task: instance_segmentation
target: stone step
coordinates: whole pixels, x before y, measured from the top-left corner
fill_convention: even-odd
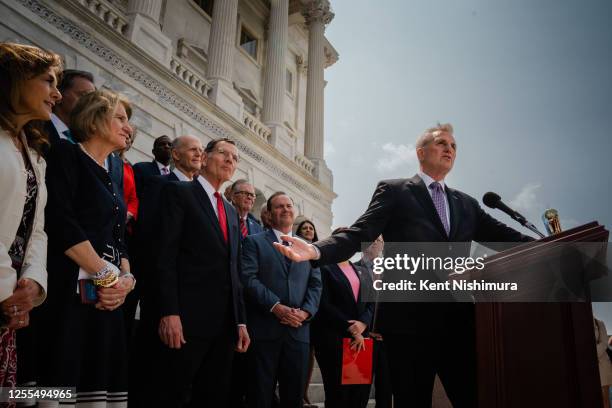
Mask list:
[[[308,389],[308,395],[309,399],[312,404],[321,403],[325,402],[325,395],[324,391],[323,384],[317,383],[311,383]]]
[[[312,383],[321,384],[322,382],[322,378],[320,370],[318,367],[314,367],[311,379],[311,385]]]

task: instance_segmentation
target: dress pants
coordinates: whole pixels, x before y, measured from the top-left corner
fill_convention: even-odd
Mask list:
[[[315,355],[321,371],[325,393],[325,408],[365,408],[368,402],[371,384],[357,385],[341,385],[342,369],[342,345],[339,340],[337,347],[328,344],[324,345],[315,345]]]
[[[235,352],[232,365],[230,392],[230,399],[229,404],[230,408],[247,408],[246,400],[247,386],[249,377],[248,374],[248,354],[250,350],[246,353],[241,353]]]
[[[391,380],[389,372],[389,366],[384,341],[374,340],[374,378],[375,394],[376,408],[392,408],[393,405]]]
[[[389,363],[395,408],[431,408],[433,387],[436,373],[438,375],[454,408],[477,408],[476,365],[475,336],[473,321],[468,318],[464,321],[465,325],[455,324],[445,333],[394,334],[383,333],[385,348]]]
[[[158,368],[160,382],[157,387],[149,391],[148,399],[150,402],[148,406],[161,406],[165,408],[226,407],[228,398],[235,336],[228,329],[215,337],[206,339],[189,337],[179,350],[165,347],[160,356],[161,364]]]
[[[249,352],[249,377],[247,400],[250,408],[271,408],[274,390],[277,380],[279,385],[280,408],[302,408],[302,402],[307,372],[310,344],[294,340],[287,331],[281,338],[272,340],[252,340]]]

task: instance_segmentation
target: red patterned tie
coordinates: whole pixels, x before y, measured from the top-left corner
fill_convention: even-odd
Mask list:
[[[240,218],[240,223],[241,233],[244,239],[248,234],[248,229],[244,218]]]
[[[221,230],[226,244],[228,243],[228,238],[227,223],[225,210],[223,200],[219,192],[215,192],[214,195],[216,197],[217,201],[218,218]]]

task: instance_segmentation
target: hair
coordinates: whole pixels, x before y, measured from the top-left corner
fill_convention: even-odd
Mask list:
[[[109,132],[108,124],[119,103],[123,105],[129,119],[132,112],[130,103],[125,98],[114,92],[107,90],[98,90],[80,97],[70,116],[70,129],[76,141],[81,142],[85,142],[91,138],[93,130],[97,128],[104,132]]]
[[[153,144],[153,148],[157,147],[156,146],[162,138],[168,138],[173,145],[174,143],[174,141],[169,137],[171,136],[165,135],[161,135],[155,139]]]
[[[235,193],[240,186],[244,184],[251,184],[245,179],[237,179],[231,186],[231,192],[234,193]]]
[[[279,196],[284,195],[290,198],[290,199],[293,203],[293,199],[286,194],[285,192],[281,191],[276,191],[278,192],[274,192],[268,199],[266,205],[267,211],[269,211],[269,213],[272,209],[272,203],[273,199]]]
[[[209,142],[206,146],[204,150],[207,154],[213,151],[218,143],[223,142],[225,142],[231,144],[235,146],[236,144],[234,141],[228,138],[217,138],[219,139],[214,139]]]
[[[4,42],[0,46],[0,127],[10,132],[16,133],[15,126],[12,122],[12,117],[17,114],[16,109],[26,81],[44,73],[50,68],[54,70],[57,76],[62,70],[62,61],[58,54],[33,46]],[[38,121],[31,121],[24,126],[23,130],[25,134],[28,146],[32,148],[40,155],[45,145],[49,144],[47,135],[42,130],[42,124]]]
[[[94,77],[92,73],[86,71],[67,69],[62,72],[61,78],[58,84],[58,90],[62,93],[69,89],[73,86],[74,79],[78,78],[82,78],[87,80],[92,83],[94,83]]]
[[[438,123],[436,126],[429,128],[417,139],[416,144],[417,149],[424,147],[432,141],[433,141],[436,136],[443,132],[450,133],[448,134],[453,135],[453,126],[449,123],[442,124]]]
[[[319,240],[318,237],[316,228],[313,222],[308,219],[305,219],[299,223],[296,229],[296,235],[302,238],[304,238],[300,233],[301,227],[305,224],[311,224],[314,230],[314,236],[312,242],[315,242]]]

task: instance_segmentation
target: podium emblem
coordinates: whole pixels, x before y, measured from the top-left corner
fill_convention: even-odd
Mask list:
[[[558,212],[556,209],[548,209],[543,213],[542,217],[545,227],[549,235],[560,234],[562,231],[559,219]]]

